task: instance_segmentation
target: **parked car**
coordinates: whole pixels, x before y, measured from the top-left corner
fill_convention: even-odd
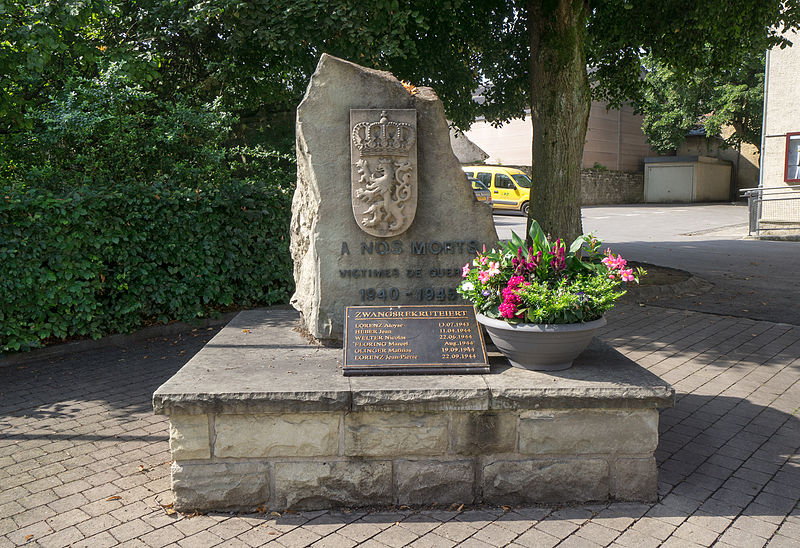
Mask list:
[[[479,201],[489,205],[492,203],[491,192],[480,180],[472,177],[468,177],[468,180],[474,193],[476,199]]]
[[[493,209],[504,210],[515,210],[520,211],[527,216],[529,208],[530,194],[532,183],[530,179],[522,170],[499,166],[477,166],[466,166],[462,168],[468,177],[480,180],[491,191]]]

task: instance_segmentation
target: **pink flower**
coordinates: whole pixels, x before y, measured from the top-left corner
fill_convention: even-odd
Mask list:
[[[478,278],[481,283],[486,284],[492,276],[486,271],[480,271],[478,275]]]
[[[521,276],[513,276],[508,282],[506,288],[502,290],[503,302],[499,307],[499,311],[504,318],[512,318],[518,315],[520,315],[517,310],[519,305],[522,301],[521,297],[515,293],[516,289],[524,282],[524,278]]]
[[[499,311],[504,318],[513,318],[516,313],[516,305],[511,303],[505,300],[499,307]]]
[[[631,269],[626,269],[622,270],[621,268],[620,272],[620,276],[623,281],[627,282],[632,281],[635,279]]]
[[[485,265],[487,262],[488,258],[486,256],[483,256],[479,257],[479,263],[483,265]]]
[[[560,239],[556,239],[558,240],[553,244],[552,249],[553,257],[550,262],[550,265],[553,270],[558,271],[564,270],[566,268],[565,255],[565,248],[563,244]]]
[[[488,264],[488,271],[487,271],[490,277],[491,277],[500,273],[499,263],[495,261],[490,261]]]
[[[464,265],[462,269],[462,277],[467,277],[470,271],[470,267],[468,262],[467,264]]]
[[[607,266],[610,270],[618,269],[622,269],[627,265],[627,261],[620,256],[614,256],[608,249],[607,255],[601,262]]]

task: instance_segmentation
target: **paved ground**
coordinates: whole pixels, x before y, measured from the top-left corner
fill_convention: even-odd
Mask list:
[[[659,502],[652,504],[609,503],[571,507],[497,507],[418,509],[401,508],[380,512],[361,511],[238,515],[226,514],[183,516],[161,506],[169,503],[168,421],[152,414],[150,399],[153,390],[182,366],[216,331],[212,328],[135,344],[125,349],[103,349],[0,366],[0,547],[26,544],[48,546],[263,546],[415,546],[632,547],[755,546],[800,547],[800,326],[670,307],[630,305],[616,307],[602,336],[626,354],[674,385],[679,394],[676,407],[661,413],[661,440],[657,453],[660,466]],[[782,288],[768,286],[770,298]],[[784,297],[797,303],[797,294]]]

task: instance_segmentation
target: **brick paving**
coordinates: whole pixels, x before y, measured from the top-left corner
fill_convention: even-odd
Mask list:
[[[624,353],[674,385],[678,394],[676,407],[661,412],[661,439],[657,453],[660,470],[658,503],[603,503],[566,507],[481,507],[372,510],[236,515],[227,514],[181,515],[161,506],[170,504],[168,419],[152,414],[151,394],[215,334],[213,327],[133,344],[126,349],[103,349],[0,367],[0,546],[179,546],[189,548],[208,546],[423,547],[595,547],[799,547],[800,539],[800,326],[656,307],[625,304],[614,309],[602,336]]]

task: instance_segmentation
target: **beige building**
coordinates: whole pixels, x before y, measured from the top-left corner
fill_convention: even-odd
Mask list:
[[[633,171],[642,171],[644,157],[657,155],[650,147],[642,130],[642,117],[633,113],[633,109],[628,104],[619,110],[607,110],[605,103],[592,101],[582,164],[583,168],[603,167],[610,170]],[[492,127],[488,122],[478,119],[466,133],[467,137],[489,155],[485,162],[489,164],[514,165],[531,165],[532,126],[530,118],[523,120],[515,119],[499,128]]]
[[[800,223],[800,101],[797,90],[798,72],[800,68],[800,47],[797,43],[800,38],[796,33],[792,32],[786,36],[796,45],[782,49],[777,47],[767,52],[766,58],[765,101],[762,131],[762,164],[761,177],[759,186],[763,189],[777,189],[764,191],[766,196],[761,209],[761,218],[762,222],[789,223]]]

